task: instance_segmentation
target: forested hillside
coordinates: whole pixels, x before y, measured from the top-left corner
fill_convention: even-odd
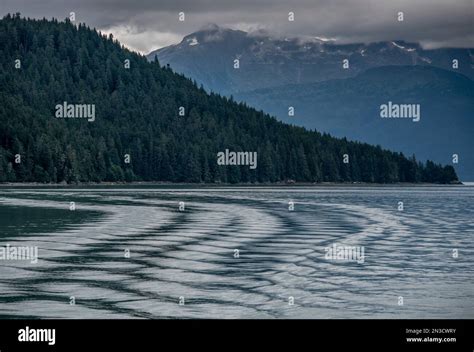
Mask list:
[[[431,162],[423,163],[377,147],[336,138],[282,123],[263,113],[215,94],[208,94],[191,81],[156,62],[148,62],[145,57],[126,49],[111,37],[106,38],[95,30],[65,22],[23,19],[18,14],[0,19],[0,181],[23,182],[152,181],[193,182],[272,182],[290,179],[309,182],[333,181],[392,182],[431,182],[446,183],[458,180],[452,166],[443,167]],[[254,170],[244,166],[218,166],[215,155],[226,149],[237,151],[257,151],[258,167]],[[64,102],[75,104],[95,104],[95,120],[55,117],[55,107]],[[349,163],[343,163],[343,154],[348,154]],[[184,107],[184,116],[179,115],[179,107]],[[130,155],[130,163],[126,163],[126,154]]]

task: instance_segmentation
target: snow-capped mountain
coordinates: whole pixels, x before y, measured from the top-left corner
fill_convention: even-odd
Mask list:
[[[456,71],[474,79],[474,49],[447,49],[425,50],[418,44],[399,41],[393,41],[365,44],[338,44],[333,41],[316,37],[294,38],[277,38],[262,31],[249,33],[244,31],[222,28],[215,25],[210,26],[184,37],[181,43],[160,49],[149,54],[148,57],[151,61],[156,55],[162,65],[169,64],[174,70],[194,79],[208,89],[224,94],[232,94],[239,92],[285,85],[317,82],[331,79],[352,77],[365,70],[373,67],[397,65],[426,65]],[[453,68],[453,60],[457,60],[457,69]],[[236,58],[239,67],[235,68]]]

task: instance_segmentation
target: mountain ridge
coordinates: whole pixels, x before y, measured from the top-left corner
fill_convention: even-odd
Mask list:
[[[408,43],[401,40],[370,43],[339,44],[333,41],[326,41],[316,38],[292,38],[276,37],[264,32],[247,32],[218,27],[212,27],[186,35],[180,43],[153,51],[146,56],[151,60],[156,56],[164,64],[170,64],[175,71],[195,79],[207,89],[227,95],[256,89],[281,85],[320,81],[336,78],[347,78],[372,67],[392,65],[429,65],[460,72],[474,80],[474,49],[451,48],[433,49],[423,49],[419,43]],[[233,67],[233,61],[237,57],[240,61],[240,67],[237,71]],[[453,69],[453,59],[458,60],[458,69]],[[349,60],[347,69],[343,69],[343,63],[345,59]]]
[[[82,24],[75,26],[69,21],[23,19],[18,15],[6,15],[0,22],[0,122],[3,127],[0,131],[0,182],[89,182],[146,181],[228,183],[280,182],[291,179],[300,182],[376,182],[380,183],[413,182],[452,183],[458,179],[452,166],[441,166],[430,161],[424,162],[368,144],[351,142],[283,123],[270,116],[229,98],[205,91],[187,78],[156,62],[149,62],[145,57],[126,49],[110,35],[106,37]],[[237,152],[255,152],[258,157],[258,166],[253,170],[245,166],[217,165],[216,156],[227,149]],[[84,119],[77,116],[57,116],[57,105],[94,105],[94,119]]]

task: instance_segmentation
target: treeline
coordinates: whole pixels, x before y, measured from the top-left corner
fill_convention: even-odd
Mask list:
[[[18,14],[5,16],[0,22],[0,182],[58,182],[147,181],[196,182],[276,182],[290,179],[303,182],[424,182],[447,183],[458,180],[452,166],[443,167],[431,162],[423,163],[377,147],[336,138],[282,123],[260,111],[216,94],[208,94],[194,82],[155,62],[148,62],[145,57],[126,49],[115,40],[81,24],[75,25],[68,21],[23,19]],[[237,151],[257,151],[258,166],[254,171],[245,166],[217,166],[217,153],[226,149]],[[55,106],[66,101],[70,104],[95,104],[96,121],[90,122],[85,119],[55,119]],[[179,116],[179,107],[184,107],[184,116]],[[344,163],[344,153],[349,157],[349,163]]]

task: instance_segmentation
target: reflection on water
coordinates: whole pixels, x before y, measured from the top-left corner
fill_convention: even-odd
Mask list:
[[[17,260],[0,260],[0,317],[65,318],[383,318],[474,318],[474,207],[474,187],[323,187],[317,188],[230,188],[192,189],[188,188],[10,189],[0,189],[0,246],[38,246],[38,264]],[[325,259],[326,248],[334,245],[364,247],[364,262]],[[288,211],[288,201],[294,201],[294,211]],[[179,211],[178,204],[185,201],[185,211]],[[403,212],[397,209],[400,200],[405,204]],[[75,202],[76,211],[69,211],[70,202]],[[403,305],[399,305],[399,297],[403,297]],[[76,305],[69,304],[72,296]]]

